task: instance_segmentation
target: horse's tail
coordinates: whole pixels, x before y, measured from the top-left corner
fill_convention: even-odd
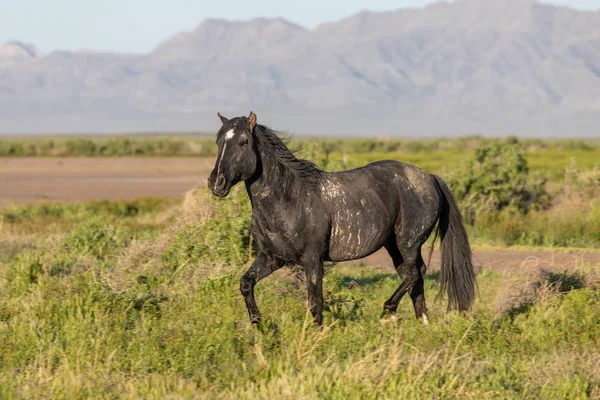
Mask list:
[[[440,276],[441,288],[437,298],[443,298],[446,291],[448,296],[448,309],[457,309],[461,311],[467,311],[471,309],[475,296],[476,278],[472,258],[472,253],[461,215],[451,191],[443,180],[439,176],[433,175],[439,188],[442,201],[441,212],[432,250],[437,238],[441,237],[441,271]]]

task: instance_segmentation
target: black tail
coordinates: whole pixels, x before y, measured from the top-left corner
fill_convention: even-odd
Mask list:
[[[448,309],[457,309],[461,311],[467,311],[471,309],[475,296],[476,278],[472,260],[472,253],[467,235],[462,221],[462,217],[451,192],[447,185],[440,177],[433,175],[439,187],[442,200],[442,208],[439,223],[433,245],[438,236],[441,237],[441,271],[440,276],[441,288],[437,298],[442,297],[446,291],[448,296]]]

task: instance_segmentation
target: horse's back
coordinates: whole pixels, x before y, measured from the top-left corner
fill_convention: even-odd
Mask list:
[[[327,174],[327,179],[342,185],[348,185],[362,187],[366,189],[376,190],[382,194],[386,192],[395,193],[399,196],[400,201],[405,202],[413,200],[418,202],[433,203],[438,203],[432,205],[439,206],[439,193],[435,180],[431,174],[413,165],[393,160],[384,160],[374,162],[360,168]]]

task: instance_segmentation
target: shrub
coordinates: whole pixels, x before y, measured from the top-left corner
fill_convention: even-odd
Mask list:
[[[515,138],[511,138],[505,143],[498,142],[484,144],[475,149],[475,157],[460,168],[449,178],[449,183],[457,199],[462,204],[464,218],[472,224],[482,213],[507,210],[524,214],[531,210],[544,208],[548,205],[549,197],[546,191],[546,179],[542,177],[532,177],[529,173],[528,165],[521,146]]]

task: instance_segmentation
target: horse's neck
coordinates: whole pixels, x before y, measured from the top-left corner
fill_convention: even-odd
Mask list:
[[[260,172],[258,176],[246,182],[246,186],[249,196],[254,207],[268,204],[271,205],[281,203],[289,203],[294,201],[292,196],[285,196],[287,190],[292,190],[292,186],[294,186],[296,177],[290,176],[290,174],[286,174],[285,167],[281,165],[274,160],[270,160],[263,155]]]

